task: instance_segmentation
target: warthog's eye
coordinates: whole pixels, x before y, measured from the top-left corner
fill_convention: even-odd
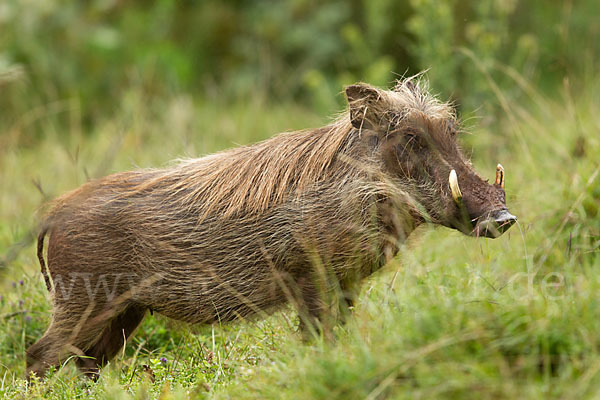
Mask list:
[[[408,154],[417,152],[423,148],[420,137],[416,133],[407,132],[404,136],[404,140],[396,145],[396,151],[399,159],[407,156]]]
[[[419,149],[423,147],[424,147],[425,143],[424,144],[423,136],[413,132],[407,132],[405,135],[405,143],[412,148],[416,150],[417,148]]]

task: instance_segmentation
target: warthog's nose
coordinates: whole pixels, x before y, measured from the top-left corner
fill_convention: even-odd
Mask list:
[[[507,209],[501,209],[491,213],[484,219],[478,221],[474,230],[474,234],[477,236],[483,236],[493,238],[499,237],[501,235],[507,230],[517,221],[517,217],[509,213]]]
[[[502,232],[506,231],[511,226],[517,221],[517,217],[511,214],[505,208],[492,215],[495,221],[498,226],[498,229]]]

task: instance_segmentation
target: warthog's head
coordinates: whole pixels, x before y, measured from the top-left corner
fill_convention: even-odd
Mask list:
[[[479,176],[462,153],[457,142],[458,123],[452,107],[439,101],[420,87],[418,82],[410,79],[401,82],[391,91],[383,90],[364,84],[358,84],[347,87],[346,92],[350,108],[350,118],[353,126],[365,137],[381,160],[387,175],[392,177],[418,204],[432,222],[456,229],[466,234],[477,236],[498,237],[516,222],[516,217],[510,214],[506,208],[504,185],[504,169],[499,163],[496,168],[496,181],[492,184]]]

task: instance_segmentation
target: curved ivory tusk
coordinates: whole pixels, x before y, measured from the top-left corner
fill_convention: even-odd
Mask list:
[[[457,175],[455,170],[453,168],[450,172],[449,177],[449,185],[451,190],[452,196],[455,202],[460,205],[462,200],[462,194],[459,187]]]
[[[503,188],[505,187],[505,174],[504,169],[501,164],[497,164],[496,173],[496,180],[495,184]]]

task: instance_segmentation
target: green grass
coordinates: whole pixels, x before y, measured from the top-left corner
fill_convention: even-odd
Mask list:
[[[49,299],[39,272],[31,237],[38,211],[45,200],[80,185],[88,178],[140,166],[160,166],[177,157],[201,155],[234,145],[257,141],[277,132],[325,124],[326,117],[291,104],[204,102],[181,96],[150,103],[133,90],[118,100],[118,112],[91,129],[81,126],[77,103],[60,104],[33,112],[0,135],[0,256],[5,263],[0,269],[0,394],[7,398],[189,398],[395,398],[492,398],[597,398],[600,394],[600,175],[600,103],[599,88],[591,85],[576,94],[567,88],[554,100],[535,95],[518,105],[507,104],[502,116],[471,121],[473,134],[461,138],[479,172],[492,179],[497,161],[504,165],[507,175],[507,202],[511,211],[519,217],[519,224],[498,240],[468,238],[450,229],[423,227],[414,233],[391,264],[366,281],[353,317],[346,326],[335,328],[336,341],[304,344],[295,330],[296,316],[289,308],[264,320],[200,327],[175,323],[155,315],[147,318],[122,355],[107,367],[95,385],[78,375],[72,363],[32,388],[24,382],[24,350],[42,335],[50,316]]]

